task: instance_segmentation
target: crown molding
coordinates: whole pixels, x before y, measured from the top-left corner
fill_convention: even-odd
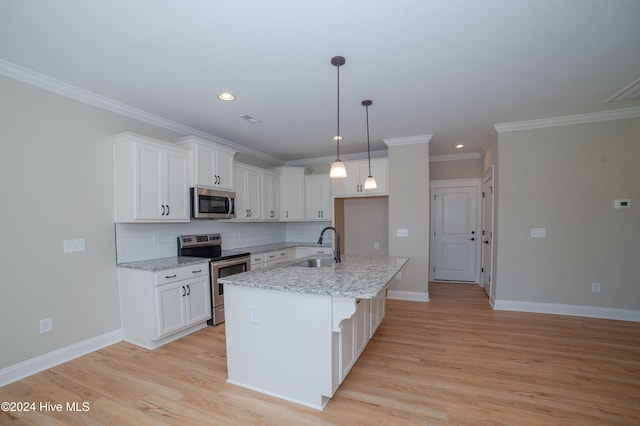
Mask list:
[[[431,162],[452,161],[465,160],[476,159],[480,159],[481,157],[480,153],[474,152],[469,153],[462,153],[456,154],[442,155],[430,156],[429,161]]]
[[[327,156],[325,157],[319,157],[295,160],[285,161],[284,166],[303,166],[321,164],[332,164],[335,160],[335,156]],[[341,160],[350,161],[356,160],[367,159],[368,157],[367,152],[360,152],[362,153],[344,154],[340,156]],[[388,157],[388,150],[381,150],[379,151],[371,151],[371,158],[383,158]]]
[[[246,155],[277,164],[285,163],[280,159],[214,135],[170,120],[80,88],[68,84],[4,60],[0,59],[0,74],[5,76],[52,92],[71,99],[150,124],[188,136],[196,136],[226,146]]]
[[[535,120],[522,121],[505,123],[494,124],[494,127],[498,133],[544,128],[555,127],[604,121],[632,118],[640,117],[640,107],[628,108],[604,111],[600,112],[581,114],[569,116],[557,117]]]
[[[434,135],[428,134],[430,135],[422,135],[406,137],[383,139],[383,142],[388,146],[396,146],[416,144],[424,143],[428,144],[432,139]]]

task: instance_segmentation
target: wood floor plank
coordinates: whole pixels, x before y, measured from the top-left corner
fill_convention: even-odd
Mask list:
[[[448,425],[640,425],[640,323],[492,310],[479,286],[450,283],[430,283],[430,303],[388,300],[385,319],[363,354],[324,411],[318,411],[254,392],[226,383],[225,326],[209,327],[151,352],[124,342],[119,343],[0,388],[0,401],[23,401],[59,403],[88,402],[91,409],[85,412],[0,412],[0,424],[5,425],[155,425],[160,424],[175,425]]]

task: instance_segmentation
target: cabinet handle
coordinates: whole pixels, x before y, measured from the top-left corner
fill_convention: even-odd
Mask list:
[[[203,271],[200,269],[199,270],[195,270],[191,272],[193,273],[199,273]]]
[[[166,215],[168,216],[170,213],[170,209],[169,205],[166,205],[166,213],[167,211]]]
[[[182,292],[182,297],[185,297],[186,293],[186,291],[185,286],[182,286],[183,294]]]
[[[321,216],[323,219],[324,215],[324,211],[321,211]]]
[[[161,215],[164,216],[165,214],[165,205],[161,205],[162,211]]]
[[[169,276],[165,276],[165,279],[169,279],[174,278],[178,275],[176,274]]]
[[[286,211],[286,218],[288,218],[288,213],[290,212]]]
[[[186,295],[189,296],[190,294],[190,286],[188,285],[186,286],[188,291]]]

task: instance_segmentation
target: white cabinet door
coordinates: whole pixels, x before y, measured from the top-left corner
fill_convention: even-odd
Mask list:
[[[164,172],[165,210],[165,219],[173,221],[178,220],[188,221],[190,219],[189,198],[187,187],[187,157],[186,153],[171,151],[166,151],[164,158]]]
[[[263,173],[262,176],[262,212],[261,216],[263,220],[279,220],[279,176]]]
[[[360,164],[357,162],[350,161],[352,162],[344,162],[347,174],[346,178],[332,179],[333,193],[336,196],[343,196],[360,195],[359,186],[364,182],[360,182]]]
[[[370,299],[370,307],[369,305],[370,313],[369,338],[373,337],[383,319],[385,314],[386,304],[386,289],[382,289],[374,298]]]
[[[227,151],[219,149],[216,152],[213,170],[213,175],[218,177],[216,187],[223,189],[234,190],[234,159],[235,153],[231,151]]]
[[[356,358],[360,356],[367,344],[369,339],[370,312],[369,307],[369,299],[358,299],[356,302],[355,325],[355,348]]]
[[[204,276],[198,279],[190,280],[185,283],[187,290],[187,294],[185,300],[187,304],[187,323],[191,324],[205,321],[211,318],[210,280],[208,276]]]
[[[134,219],[139,220],[151,219],[152,220],[163,219],[165,210],[164,203],[164,150],[156,146],[137,143],[134,144],[136,162],[134,166],[134,176],[138,177],[132,183],[136,200],[134,200],[135,210]]]
[[[305,193],[304,168],[281,167],[277,169],[280,173],[280,221],[298,221],[305,220]]]
[[[189,222],[189,203],[187,178],[188,152],[165,143],[129,133],[114,136],[114,169],[115,215],[116,222]]]
[[[258,171],[238,165],[235,169],[235,179],[237,184],[236,195],[236,220],[248,221],[261,219],[262,180],[262,176]]]
[[[342,383],[353,366],[356,360],[355,335],[355,315],[350,318],[342,321],[342,328],[339,339],[339,383]]]
[[[328,175],[324,174],[322,175],[311,175],[305,176],[305,212],[307,221],[331,221],[333,218],[333,201],[331,193],[331,181]]]
[[[175,141],[176,145],[183,146],[191,150],[191,170],[189,184],[191,186],[202,186],[219,189],[235,190],[234,181],[234,160],[235,152],[227,147],[215,144],[209,141],[190,136]]]
[[[187,325],[187,311],[184,299],[186,295],[187,291],[182,282],[170,283],[156,287],[156,338],[160,338],[183,328]]]

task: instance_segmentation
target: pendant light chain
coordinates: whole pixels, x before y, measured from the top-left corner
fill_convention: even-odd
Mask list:
[[[367,141],[368,161],[369,175],[367,176],[371,176],[371,164],[370,147],[369,126],[369,117],[368,110],[370,103],[368,103],[364,106],[366,106],[366,116],[367,136]]]
[[[340,64],[338,64],[337,66],[336,64],[337,70],[337,129],[336,138],[337,156],[337,160],[339,160],[339,154],[340,132]]]

